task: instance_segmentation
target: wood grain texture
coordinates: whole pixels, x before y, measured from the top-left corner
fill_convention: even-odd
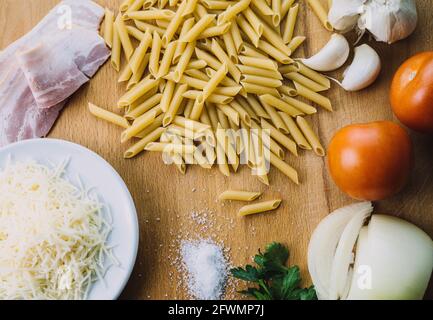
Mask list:
[[[264,187],[244,168],[230,178],[223,177],[216,169],[189,168],[186,176],[180,175],[175,168],[163,165],[159,155],[147,153],[132,160],[124,160],[122,155],[127,146],[120,144],[120,130],[91,116],[87,110],[87,101],[115,110],[116,101],[124,90],[123,85],[118,85],[116,74],[107,63],[91,81],[77,92],[71,99],[49,137],[69,140],[86,146],[108,160],[121,175],[130,189],[138,209],[140,225],[140,245],[137,262],[132,276],[122,296],[126,299],[156,299],[189,298],[179,277],[179,263],[175,258],[179,239],[206,237],[215,238],[225,243],[232,265],[240,265],[248,262],[257,249],[272,241],[279,241],[288,245],[291,250],[291,263],[298,264],[307,278],[306,261],[307,246],[311,233],[320,220],[332,210],[354,202],[338,190],[330,177],[326,167],[326,159],[302,152],[299,158],[289,157],[288,161],[300,172],[301,185],[297,187],[279,172],[272,170],[270,175],[271,187]],[[336,130],[347,124],[387,119],[397,121],[391,112],[388,96],[389,86],[393,73],[406,58],[420,51],[433,49],[433,22],[431,18],[433,2],[428,0],[419,0],[418,4],[420,17],[419,27],[410,38],[390,46],[369,41],[378,50],[383,60],[383,70],[378,80],[372,87],[359,93],[347,93],[335,86],[327,95],[335,102],[335,113],[330,113],[322,110],[312,118],[326,146]],[[410,221],[423,228],[429,235],[433,237],[433,142],[431,137],[412,134],[416,150],[416,167],[409,185],[399,195],[376,204],[376,212],[395,214]],[[0,49],[5,47],[31,29],[58,1],[54,0],[0,0]],[[263,199],[280,197],[284,200],[280,209],[272,213],[239,219],[235,215],[241,203],[224,203],[216,201],[218,194],[228,188],[264,191]],[[305,2],[301,0],[300,17],[296,33],[306,35],[308,40],[296,54],[300,56],[308,56],[326,43],[330,35],[320,24]],[[198,225],[191,217],[192,211],[210,211],[208,228]],[[121,0],[97,1],[116,10]],[[429,288],[428,298],[433,298],[433,288]]]

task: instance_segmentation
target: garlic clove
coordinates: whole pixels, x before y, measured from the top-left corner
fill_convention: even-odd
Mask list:
[[[415,29],[417,24],[417,12],[415,0],[388,0],[385,2],[382,0],[369,0],[364,6],[364,12],[362,13],[358,22],[358,28],[361,30],[368,30],[374,37],[378,41],[385,42],[390,44],[408,37]]]
[[[339,34],[333,34],[331,38],[325,46],[317,53],[311,57],[307,59],[301,59],[301,62],[308,67],[314,70],[322,72],[331,71],[335,70],[341,67],[347,60],[349,56],[350,51],[350,47],[348,42],[345,37]]]
[[[328,19],[331,24],[335,30],[345,33],[354,29],[357,24],[359,18],[361,13],[363,13],[363,6],[366,0],[333,0],[332,5],[328,14]]]
[[[351,65],[345,70],[344,74],[344,78],[340,85],[347,91],[356,91],[361,90],[371,85],[377,78],[380,72],[381,68],[381,63],[380,58],[376,51],[372,48],[366,44],[360,46],[355,48],[355,52],[354,59]]]

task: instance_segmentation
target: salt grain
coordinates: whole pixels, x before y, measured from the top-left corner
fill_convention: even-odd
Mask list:
[[[183,264],[187,273],[186,277],[189,293],[197,299],[204,300],[213,300],[220,299],[224,291],[225,285],[227,278],[227,265],[222,248],[214,242],[210,240],[199,240],[197,241],[183,241],[181,244],[181,253]]]

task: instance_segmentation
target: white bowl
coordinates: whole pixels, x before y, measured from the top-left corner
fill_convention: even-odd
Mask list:
[[[3,168],[9,156],[15,161],[31,159],[43,164],[57,164],[69,158],[70,161],[66,169],[66,176],[74,184],[79,176],[85,187],[94,187],[102,202],[108,206],[113,219],[113,230],[108,241],[109,245],[114,245],[114,254],[120,263],[120,267],[114,266],[109,268],[104,278],[104,282],[98,281],[93,284],[88,299],[93,300],[110,300],[117,299],[126,285],[134,266],[138,250],[139,230],[136,209],[132,198],[123,180],[110,164],[98,155],[82,146],[67,141],[51,139],[34,139],[15,143],[0,149],[0,168]]]

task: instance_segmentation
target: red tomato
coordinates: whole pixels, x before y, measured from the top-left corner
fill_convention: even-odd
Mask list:
[[[412,143],[408,133],[400,126],[390,121],[381,121],[364,124],[350,125],[338,131],[331,141],[328,152],[328,160],[331,176],[340,189],[355,199],[373,201],[383,199],[398,193],[407,182],[412,168],[413,161]]]
[[[426,133],[433,133],[433,52],[425,52],[414,56],[403,63],[396,73],[392,82],[390,94],[391,105],[395,114],[402,123],[414,130]]]

